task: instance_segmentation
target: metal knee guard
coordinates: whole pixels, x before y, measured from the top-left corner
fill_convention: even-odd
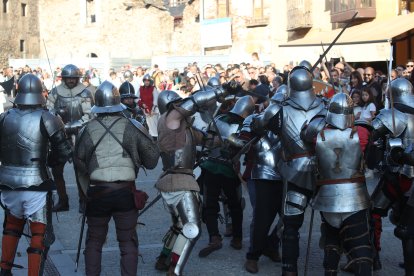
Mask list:
[[[298,215],[303,214],[307,205],[307,196],[301,193],[291,190],[286,192],[286,196],[284,202],[284,215],[287,216]]]
[[[377,213],[383,217],[387,215],[388,211],[391,206],[392,202],[385,194],[383,191],[383,185],[384,187],[383,181],[379,183],[378,184],[375,189],[371,196],[371,200],[373,203],[373,209],[375,213]]]
[[[198,193],[192,192],[187,192],[177,206],[177,210],[181,220],[183,224],[182,236],[180,235],[177,239],[176,243],[183,242],[184,244],[181,251],[180,256],[175,268],[174,273],[177,275],[182,275],[182,272],[187,261],[193,248],[201,233],[200,203]]]

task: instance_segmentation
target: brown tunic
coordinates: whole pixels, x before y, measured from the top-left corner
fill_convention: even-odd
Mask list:
[[[178,129],[174,130],[169,129],[166,125],[166,119],[167,113],[164,113],[160,118],[158,124],[158,143],[160,152],[167,152],[174,151],[183,147],[187,141],[186,140],[186,132],[189,131],[193,134],[193,141],[198,144],[202,143],[203,135],[195,129],[190,130],[191,126],[190,123],[183,119]],[[185,170],[182,170],[183,174],[178,172],[173,174],[162,173],[155,185],[156,188],[163,192],[188,191],[200,191],[199,187],[192,173],[193,173],[192,169]]]

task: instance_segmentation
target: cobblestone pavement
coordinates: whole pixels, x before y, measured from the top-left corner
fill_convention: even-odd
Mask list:
[[[83,253],[81,256],[78,273],[74,272],[77,245],[80,231],[81,217],[78,211],[78,203],[77,190],[72,165],[66,165],[65,170],[65,176],[70,202],[70,211],[53,216],[55,231],[57,239],[50,251],[48,269],[46,275],[83,275],[84,267]],[[243,266],[249,242],[249,227],[252,211],[248,203],[244,212],[243,232],[244,231],[243,249],[238,252],[229,246],[230,238],[224,238],[224,244],[222,249],[203,259],[198,258],[198,252],[209,240],[204,224],[202,236],[196,245],[184,271],[186,275],[248,275]],[[170,224],[170,218],[161,201],[159,201],[140,218],[140,222],[146,225],[138,225],[139,245],[141,256],[138,269],[139,275],[166,275],[156,271],[153,266],[162,246],[161,241]],[[402,260],[401,242],[393,236],[393,226],[385,218],[383,234],[383,249],[381,253],[383,269],[374,275],[404,275],[403,270],[398,267],[398,263]],[[119,252],[113,222],[111,222],[108,237],[104,249],[101,275],[120,276],[119,263]],[[322,261],[324,252],[317,246],[320,235],[319,228],[320,220],[319,215],[316,212],[313,231],[308,275],[323,275]],[[161,161],[156,168],[151,171],[147,171],[147,175],[141,170],[137,182],[137,187],[147,192],[151,201],[157,194],[153,187],[154,183],[161,171]],[[301,232],[301,253],[299,261],[300,275],[303,275],[303,271],[308,234],[310,214],[310,210],[307,210],[305,222]],[[259,262],[259,275],[281,275],[281,263],[272,263],[267,257],[262,257]],[[28,243],[23,237],[17,253],[16,263],[27,267],[27,259],[26,250]],[[15,269],[13,275],[27,275],[27,271]],[[375,183],[375,179],[369,179],[368,184],[371,192]],[[247,192],[244,188],[244,197],[248,199]],[[224,224],[220,227],[224,232]],[[342,262],[346,262],[343,256]],[[347,275],[345,272],[340,275]]]

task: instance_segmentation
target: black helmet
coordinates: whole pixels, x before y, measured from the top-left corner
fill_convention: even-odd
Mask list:
[[[121,99],[128,98],[132,98],[136,99],[137,97],[135,94],[135,90],[133,86],[129,81],[125,81],[120,87],[119,90],[121,97]]]
[[[32,74],[26,74],[18,81],[18,88],[16,97],[14,103],[18,105],[43,105],[46,103],[46,99],[42,94],[42,83],[40,79],[36,76]]]
[[[92,107],[91,112],[96,113],[111,113],[123,111],[126,108],[121,103],[120,95],[118,90],[113,84],[108,81],[104,81],[97,89],[95,96],[95,105]]]

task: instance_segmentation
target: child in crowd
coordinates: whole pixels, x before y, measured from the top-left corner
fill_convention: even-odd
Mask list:
[[[360,120],[364,120],[370,122],[372,121],[375,116],[376,111],[376,107],[374,103],[374,98],[370,88],[364,88],[362,92],[362,98],[361,96],[363,106],[359,117]]]
[[[355,120],[358,120],[361,114],[362,109],[361,104],[362,104],[361,99],[361,90],[355,88],[352,94],[352,99],[354,106],[353,105],[353,110],[355,118]]]

